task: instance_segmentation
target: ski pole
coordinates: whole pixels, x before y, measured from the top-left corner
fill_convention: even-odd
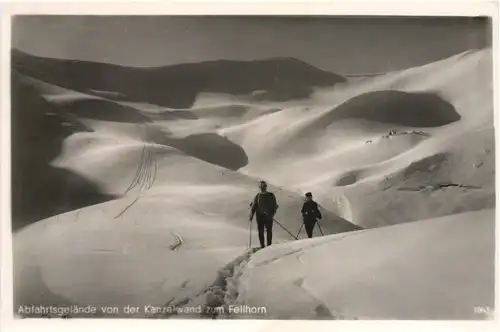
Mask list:
[[[251,249],[251,248],[252,232],[251,234],[252,230],[252,220],[250,220],[250,224],[249,228],[250,226],[249,235],[249,249]]]
[[[299,239],[291,233],[282,225],[275,219],[273,218],[274,221],[282,228],[291,236],[296,240]]]
[[[299,235],[303,226],[304,226],[304,223],[302,223],[301,227],[300,227],[296,237],[298,238]]]
[[[319,221],[317,221],[318,225],[320,231],[322,236],[324,236],[324,235],[321,228]]]
[[[251,235],[252,230],[253,214],[252,215],[251,219],[250,217],[249,233],[249,249],[251,249],[251,247],[252,233]],[[253,203],[254,202],[250,202],[250,208],[252,207]]]

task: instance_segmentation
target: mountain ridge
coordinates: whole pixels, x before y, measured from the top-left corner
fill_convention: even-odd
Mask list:
[[[269,100],[279,101],[308,98],[313,92],[313,87],[332,87],[339,83],[347,82],[345,78],[337,74],[324,71],[295,58],[275,58],[247,61],[223,60],[179,64],[168,66],[141,68],[86,61],[56,59],[39,57],[14,49],[11,54],[13,68],[24,74],[52,84],[73,89],[77,91],[92,94],[92,90],[112,91],[123,94],[128,101],[143,102],[147,101],[162,106],[176,108],[188,108],[192,107],[198,95],[205,92],[251,96],[257,91],[265,91],[258,96],[260,101]]]

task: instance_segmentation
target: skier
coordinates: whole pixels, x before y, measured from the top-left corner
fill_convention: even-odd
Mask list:
[[[264,235],[264,229],[267,233],[267,245],[270,246],[272,242],[272,230],[274,218],[276,212],[278,208],[277,200],[274,194],[267,191],[267,183],[264,181],[260,181],[259,185],[260,191],[255,197],[251,205],[251,212],[249,217],[250,223],[253,219],[253,216],[256,215],[256,217],[258,228],[258,234],[261,248],[265,248]]]
[[[309,238],[312,238],[313,233],[313,229],[318,219],[322,220],[322,215],[318,208],[317,203],[313,200],[311,191],[305,194],[306,200],[304,203],[301,211],[303,219],[303,222],[305,226],[306,232]]]

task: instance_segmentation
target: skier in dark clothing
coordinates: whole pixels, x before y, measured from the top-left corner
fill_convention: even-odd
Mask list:
[[[322,219],[322,215],[318,208],[318,204],[312,199],[312,194],[313,193],[309,192],[305,194],[306,198],[301,211],[306,231],[309,238],[312,238],[313,234],[313,229],[318,219]]]
[[[260,181],[259,186],[261,192],[256,195],[251,205],[250,222],[253,220],[253,216],[256,215],[256,217],[258,228],[258,234],[261,248],[265,248],[264,235],[264,229],[267,233],[267,246],[271,245],[272,241],[272,231],[274,216],[278,208],[278,206],[275,195],[272,193],[267,191],[267,183],[264,181]]]

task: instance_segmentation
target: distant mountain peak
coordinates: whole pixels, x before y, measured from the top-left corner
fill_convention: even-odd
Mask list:
[[[281,101],[308,98],[315,87],[332,87],[347,80],[343,76],[322,70],[296,58],[282,57],[242,61],[236,60],[218,60],[147,68],[133,67],[79,60],[45,58],[32,55],[16,49],[12,49],[12,67],[23,74],[51,84],[86,93],[93,90],[108,91],[116,93],[131,101],[145,102],[173,108],[190,108],[199,93],[204,92],[249,96],[256,91],[266,91],[259,98],[266,100]]]

